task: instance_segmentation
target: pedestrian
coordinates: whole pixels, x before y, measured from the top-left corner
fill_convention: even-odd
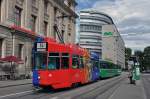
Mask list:
[[[129,68],[129,73],[128,77],[130,81],[130,84],[135,84],[135,80],[133,79],[133,75],[134,71],[132,70],[135,70],[131,68],[130,70]]]
[[[130,81],[130,84],[132,84],[132,69],[129,69],[129,73],[128,77]]]

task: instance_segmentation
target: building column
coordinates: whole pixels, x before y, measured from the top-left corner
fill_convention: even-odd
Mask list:
[[[41,35],[43,35],[43,28],[44,14],[44,10],[43,12],[44,8],[44,4],[43,0],[39,0],[39,5],[38,10],[39,8],[38,17],[38,24],[37,22],[38,26],[38,33]]]
[[[48,26],[49,28],[48,31],[49,29],[48,33],[50,34],[48,36],[54,37],[54,18],[55,20],[54,15],[54,7],[50,2],[49,15],[50,15],[49,20],[49,26]]]

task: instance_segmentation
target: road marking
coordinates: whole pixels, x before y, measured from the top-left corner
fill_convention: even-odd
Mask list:
[[[0,99],[3,98],[13,96],[26,93],[33,92],[33,90],[28,90],[30,91],[27,91],[16,93],[6,95],[2,96],[0,96]]]
[[[58,99],[58,97],[51,97],[53,98],[49,98],[52,99]]]

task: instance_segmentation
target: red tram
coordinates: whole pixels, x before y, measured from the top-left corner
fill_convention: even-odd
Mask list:
[[[87,62],[88,64],[89,55],[88,51],[76,45],[68,44],[61,44],[49,38],[38,38],[38,39],[35,43],[33,54],[34,69],[33,72],[33,84],[34,86],[45,87],[51,87],[55,89],[68,87],[75,86],[79,84],[84,84],[88,82],[89,82],[89,76],[88,67]]]

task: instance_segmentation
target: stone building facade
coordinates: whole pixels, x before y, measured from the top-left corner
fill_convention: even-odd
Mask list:
[[[31,73],[32,64],[31,59],[32,52],[32,48],[34,40],[37,36],[44,36],[51,37],[57,40],[58,41],[60,41],[60,37],[63,39],[64,43],[74,43],[75,41],[75,21],[78,16],[75,12],[75,8],[77,4],[75,0],[0,0],[0,58],[4,58],[8,56],[15,56],[20,58],[23,62],[16,67],[15,75],[19,76],[23,76],[28,75]],[[5,71],[5,67],[10,64],[0,61],[0,79],[2,79],[9,78],[10,74],[10,73]],[[57,28],[54,27],[56,26]]]

